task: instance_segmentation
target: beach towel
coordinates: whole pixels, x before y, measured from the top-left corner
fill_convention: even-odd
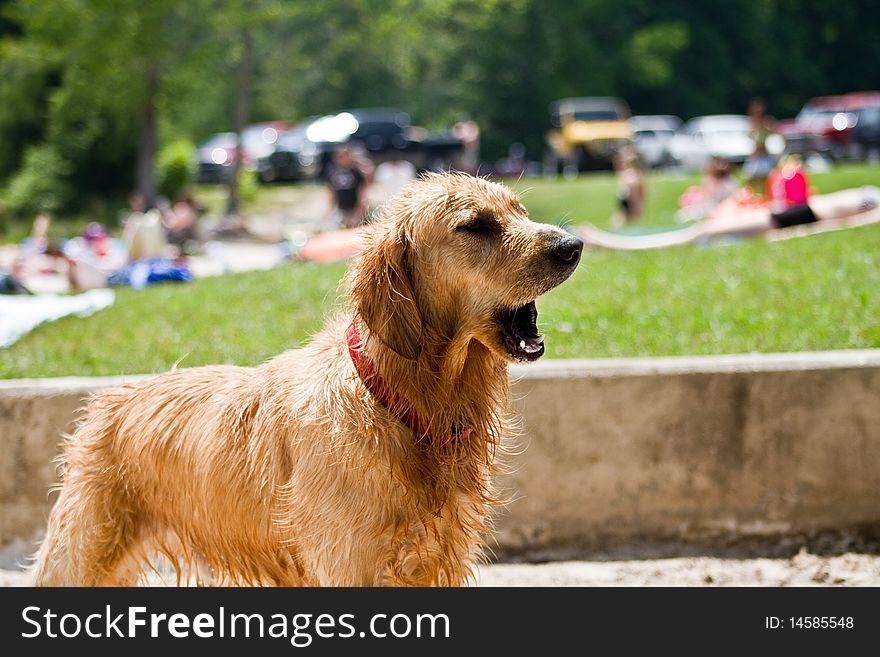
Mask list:
[[[53,321],[68,315],[84,317],[112,305],[115,299],[114,291],[107,289],[96,289],[77,295],[57,295],[53,294],[35,295],[0,295],[0,349],[9,346],[40,324]]]

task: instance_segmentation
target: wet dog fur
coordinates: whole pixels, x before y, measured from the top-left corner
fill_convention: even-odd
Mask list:
[[[510,423],[507,363],[513,360],[533,360],[544,352],[531,313],[534,299],[566,279],[578,264],[581,242],[555,227],[531,222],[517,196],[506,187],[464,174],[434,174],[415,181],[387,207],[370,232],[366,246],[347,276],[349,303],[306,347],[281,354],[258,367],[209,366],[175,371],[117,387],[92,396],[73,434],[66,438],[60,467],[63,483],[34,566],[37,585],[132,585],[163,554],[179,572],[205,583],[285,585],[461,585],[481,556],[497,496],[492,483]],[[425,423],[426,431],[419,436],[368,390],[353,366],[345,333],[352,322],[358,328],[363,355]],[[455,437],[455,428],[468,427],[468,435]]]

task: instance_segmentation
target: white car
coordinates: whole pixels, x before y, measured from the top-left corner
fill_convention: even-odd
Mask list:
[[[633,116],[629,121],[633,134],[633,140],[635,148],[643,162],[650,167],[660,167],[671,163],[671,158],[668,148],[670,141],[682,124],[682,120],[678,116],[662,115]]]
[[[750,129],[749,117],[742,115],[710,115],[691,119],[682,127],[670,141],[668,147],[673,159],[687,169],[702,170],[706,168],[712,158],[720,158],[736,164],[742,164],[754,151],[755,144],[749,135]],[[771,135],[767,142],[768,152],[772,155],[778,155],[784,150],[784,140],[776,135]]]

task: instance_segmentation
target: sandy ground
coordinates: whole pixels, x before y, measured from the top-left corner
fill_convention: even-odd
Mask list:
[[[570,561],[539,564],[503,564],[488,566],[481,570],[478,581],[479,586],[806,586],[827,585],[850,586],[880,586],[880,556],[851,553],[834,556],[821,556],[802,552],[792,558],[782,559],[761,558],[741,559],[706,557],[698,557],[621,561]]]
[[[490,565],[480,568],[476,586],[739,586],[880,586],[880,555],[852,553],[830,556],[817,555],[802,551],[791,558],[731,558],[701,557],[608,561],[563,561],[538,564],[527,563]],[[0,586],[20,586],[28,584],[27,573],[20,571],[0,569]]]

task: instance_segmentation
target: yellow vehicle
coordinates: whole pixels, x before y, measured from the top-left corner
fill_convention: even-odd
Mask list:
[[[554,173],[575,173],[586,170],[611,168],[614,155],[623,146],[632,144],[633,132],[628,122],[631,110],[625,101],[611,97],[582,97],[561,99],[552,103],[549,108],[552,128],[546,135],[547,151],[545,157],[545,170]]]

